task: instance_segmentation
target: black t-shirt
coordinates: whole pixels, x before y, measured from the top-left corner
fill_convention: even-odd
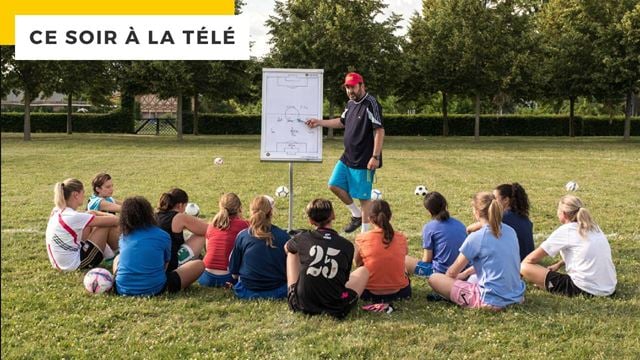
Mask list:
[[[350,168],[365,169],[373,153],[374,147],[374,129],[383,128],[382,111],[381,107],[373,96],[367,93],[360,101],[356,101],[350,100],[340,118],[341,123],[345,126],[344,139],[344,152],[340,160]],[[382,157],[380,153],[379,167],[382,167]]]
[[[349,279],[354,253],[354,245],[331,229],[321,229],[314,231],[305,231],[293,237],[286,245],[289,252],[299,254],[301,264],[299,277],[296,288],[296,292],[298,296],[298,304],[305,312],[315,314],[324,313],[344,313],[344,305],[341,296],[345,290],[345,284]]]
[[[176,233],[172,232],[172,221],[174,217],[178,214],[176,211],[170,210],[156,213],[156,221],[158,222],[158,226],[170,235],[171,239],[171,258],[168,265],[167,271],[172,271],[178,268],[178,260],[177,253],[181,246],[185,243],[183,233]]]

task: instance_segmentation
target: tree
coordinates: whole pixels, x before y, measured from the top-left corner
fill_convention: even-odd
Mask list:
[[[115,80],[110,70],[110,63],[105,61],[58,61],[58,81],[55,90],[67,95],[67,135],[72,133],[72,99],[81,95],[87,95],[93,104],[104,104],[109,103],[107,99],[115,89]]]
[[[399,73],[402,66],[401,48],[402,40],[393,34],[398,27],[400,17],[394,14],[379,23],[375,19],[387,5],[380,0],[343,0],[329,1],[301,0],[299,1],[276,1],[275,13],[267,22],[273,48],[270,61],[277,66],[282,67],[319,68],[324,70],[324,95],[329,102],[330,116],[333,116],[334,105],[345,102],[345,93],[339,86],[344,80],[345,74],[350,71],[357,71],[362,74],[369,89],[375,89],[377,95],[382,96],[393,93],[399,83]]]
[[[25,108],[24,117],[24,141],[31,141],[31,121],[30,116],[31,102],[42,93],[46,96],[50,96],[52,94],[56,84],[56,74],[58,70],[57,63],[52,61],[29,61],[15,60],[15,47],[4,47],[2,52],[4,58],[2,62],[3,82],[3,94],[6,88],[17,94],[19,90],[23,92],[23,100]]]

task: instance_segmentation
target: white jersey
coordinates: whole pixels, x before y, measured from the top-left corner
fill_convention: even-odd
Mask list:
[[[612,259],[610,246],[606,237],[600,230],[588,232],[584,239],[579,235],[577,222],[571,222],[561,226],[552,233],[540,246],[549,256],[554,256],[559,252],[565,263],[565,268],[575,285],[581,289],[593,295],[600,296],[608,296],[614,292],[617,284],[616,271]]]
[[[52,266],[57,269],[64,271],[72,271],[77,269],[81,263],[80,254],[81,242],[83,241],[82,236],[83,229],[94,219],[95,215],[87,213],[81,213],[69,208],[61,210],[57,207],[52,210],[48,223],[46,231],[46,243],[48,256]]]

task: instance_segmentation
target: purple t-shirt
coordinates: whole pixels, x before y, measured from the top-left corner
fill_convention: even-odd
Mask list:
[[[433,220],[424,225],[422,233],[423,244],[423,248],[429,250],[433,251],[432,265],[434,273],[446,273],[447,269],[455,260],[459,254],[459,249],[466,237],[466,229],[463,223],[452,217],[444,221],[438,220]]]

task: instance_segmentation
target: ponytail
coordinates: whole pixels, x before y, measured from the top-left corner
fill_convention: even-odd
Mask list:
[[[383,238],[382,242],[388,247],[392,241],[395,235],[394,230],[390,222],[392,214],[389,204],[384,200],[376,200],[372,202],[369,219],[370,221],[383,230]]]
[[[521,216],[528,218],[530,205],[528,197],[523,187],[518,183],[517,182],[510,184],[502,184],[498,185],[495,189],[497,191],[501,198],[505,198],[508,199],[508,206],[511,211]]]
[[[600,229],[593,219],[590,213],[583,203],[578,197],[571,195],[566,195],[561,198],[558,208],[559,211],[563,212],[570,222],[578,222],[578,229],[579,235],[583,238],[585,238],[587,233],[593,231],[599,231]]]
[[[221,196],[219,202],[219,211],[212,220],[211,224],[214,227],[221,230],[225,230],[229,228],[230,224],[230,217],[238,215],[240,211],[241,206],[241,202],[239,198],[236,194],[232,193],[226,193]]]
[[[84,190],[84,187],[81,181],[73,178],[69,178],[61,182],[59,182],[54,185],[54,198],[53,200],[56,207],[62,210],[67,207],[67,201],[71,196],[73,192],[80,192]]]
[[[429,192],[424,198],[423,203],[424,207],[428,210],[434,220],[445,221],[449,219],[450,215],[447,209],[448,204],[446,200],[443,195],[438,192]]]
[[[479,192],[474,197],[472,204],[479,217],[487,221],[494,236],[498,239],[501,235],[501,228],[503,208],[491,192]]]
[[[270,201],[265,196],[258,196],[252,200],[250,207],[251,209],[251,215],[249,221],[249,231],[252,236],[264,240],[268,246],[273,248],[273,235],[271,232],[272,223],[271,225],[272,209]]]
[[[167,211],[171,210],[178,204],[184,203],[188,203],[189,199],[187,194],[184,190],[177,188],[172,188],[169,192],[163,193],[160,198],[158,206],[158,211]]]

